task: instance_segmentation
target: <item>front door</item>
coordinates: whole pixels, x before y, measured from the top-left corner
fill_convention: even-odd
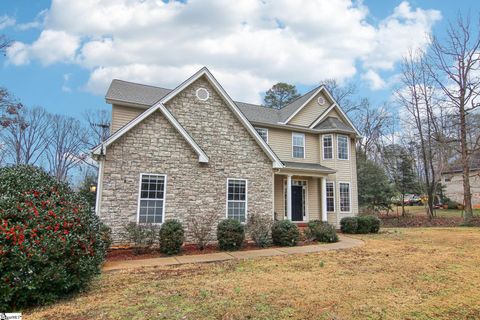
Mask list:
[[[303,186],[293,185],[291,186],[292,190],[292,221],[303,221]]]

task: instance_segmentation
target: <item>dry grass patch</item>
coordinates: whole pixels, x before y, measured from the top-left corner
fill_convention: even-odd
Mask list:
[[[95,282],[89,292],[51,306],[24,312],[25,319],[479,319],[480,313],[480,229],[476,228],[450,229],[388,229],[377,235],[360,236],[366,242],[366,246],[340,251],[329,251],[313,254],[275,257],[244,261],[231,261],[212,264],[190,265],[143,269],[104,274]]]

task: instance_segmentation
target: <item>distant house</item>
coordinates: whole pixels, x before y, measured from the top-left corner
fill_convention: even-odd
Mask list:
[[[341,218],[358,214],[357,181],[355,146],[359,133],[350,120],[323,85],[316,88],[279,110],[232,100],[206,67],[202,69],[172,90],[113,79],[105,99],[112,105],[111,137],[91,151],[99,163],[98,195],[96,208],[98,216],[112,228],[114,239],[118,241],[124,225],[129,222],[162,224],[166,219],[177,219],[184,223],[191,215],[203,215],[211,211],[218,215],[218,220],[230,218],[245,222],[250,214],[266,215],[274,219],[288,219],[299,224],[314,220],[322,220],[338,226]]]
[[[461,168],[453,168],[449,170],[442,173],[442,184],[445,185],[445,195],[452,200],[457,202],[463,204],[464,200],[463,183],[463,174]],[[471,169],[470,180],[472,199],[472,206],[475,208],[480,208],[480,168],[475,168]]]

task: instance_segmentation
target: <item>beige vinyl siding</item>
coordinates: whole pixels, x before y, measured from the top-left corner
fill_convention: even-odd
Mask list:
[[[268,135],[268,143],[272,149],[277,155],[281,160],[286,161],[303,162],[310,163],[318,163],[320,159],[319,158],[319,151],[318,136],[317,134],[305,133],[305,158],[292,158],[292,131],[288,130],[281,129],[275,128],[269,128]]]
[[[141,109],[141,108],[118,105],[112,104],[112,116],[111,129],[111,133],[113,133],[135,118],[147,109]]]
[[[340,119],[342,119],[339,114],[335,109],[335,108],[333,109],[327,113],[326,117],[334,117]]]
[[[286,177],[282,175],[275,175],[274,180],[274,206],[275,218],[279,220],[283,220],[284,218],[285,209],[284,196],[284,188],[283,181]]]
[[[319,93],[310,100],[308,104],[301,109],[299,113],[294,116],[289,122],[289,124],[299,125],[304,126],[309,126],[327,109],[331,106],[332,102],[323,93]],[[321,95],[325,100],[325,104],[321,106],[318,104],[317,100]]]

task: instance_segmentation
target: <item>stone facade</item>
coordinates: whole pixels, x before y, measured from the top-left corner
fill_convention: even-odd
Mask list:
[[[190,240],[186,221],[189,215],[203,215],[214,211],[218,216],[218,221],[226,217],[226,202],[227,178],[248,179],[248,214],[259,214],[273,216],[273,177],[272,162],[206,79],[200,78],[182,91],[166,104],[167,108],[209,157],[209,164],[199,164],[197,155],[192,148],[168,121],[160,111],[155,112],[125,134],[108,148],[103,164],[103,179],[100,218],[112,228],[115,243],[120,244],[124,224],[137,219],[140,173],[167,174],[165,213],[165,219],[177,219],[184,223],[187,233],[187,241]],[[210,94],[209,100],[203,102],[196,98],[195,91],[201,87],[206,88]]]

